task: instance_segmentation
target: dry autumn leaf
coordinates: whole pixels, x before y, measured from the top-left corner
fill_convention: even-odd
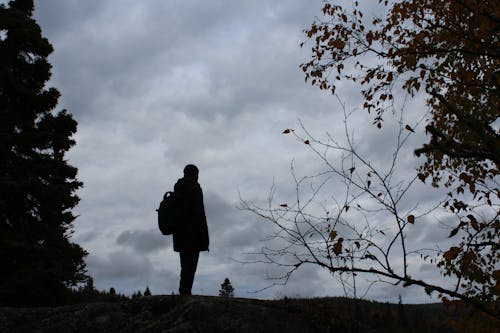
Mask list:
[[[332,249],[336,256],[340,255],[342,252],[342,246],[343,240],[342,238],[338,238],[340,239],[333,245]]]

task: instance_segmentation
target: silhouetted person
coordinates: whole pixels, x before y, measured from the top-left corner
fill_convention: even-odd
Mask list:
[[[181,268],[179,291],[180,295],[190,295],[197,266],[200,251],[208,251],[209,243],[208,231],[204,207],[202,190],[198,182],[199,169],[194,165],[190,164],[184,168],[184,177],[178,180],[174,187],[174,191],[180,208],[179,215],[179,220],[176,226],[176,230],[173,235],[174,251],[179,252]]]

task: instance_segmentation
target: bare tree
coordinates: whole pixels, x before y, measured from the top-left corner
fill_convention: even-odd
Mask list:
[[[400,155],[411,153],[411,148],[404,148],[420,121],[410,125],[405,122],[401,111],[390,156],[381,165],[369,159],[369,153],[363,154],[354,139],[354,132],[349,126],[350,114],[345,111],[345,106],[341,103],[344,114],[344,138],[342,142],[328,133],[325,140],[316,139],[301,122],[299,130],[287,129],[282,133],[292,135],[310,149],[318,159],[323,168],[314,175],[298,177],[292,162],[291,171],[295,185],[295,197],[292,202],[276,202],[276,184],[271,187],[267,207],[262,207],[241,199],[241,208],[256,214],[275,227],[272,235],[265,240],[265,246],[256,254],[259,258],[253,262],[273,264],[285,269],[283,275],[273,277],[274,284],[286,284],[293,273],[306,264],[315,265],[326,269],[341,282],[346,296],[359,297],[357,280],[360,275],[370,279],[365,294],[373,283],[382,282],[406,287],[414,285],[422,287],[426,293],[438,292],[441,297],[449,297],[462,300],[488,314],[498,318],[500,314],[463,290],[460,277],[455,273],[455,285],[451,287],[437,285],[416,277],[414,261],[438,263],[444,252],[437,246],[429,249],[419,248],[412,238],[413,229],[433,216],[435,212],[446,213],[442,207],[446,199],[434,201],[431,206],[412,202],[410,195],[419,182],[417,174],[399,165],[407,160]],[[391,143],[386,143],[388,150]]]

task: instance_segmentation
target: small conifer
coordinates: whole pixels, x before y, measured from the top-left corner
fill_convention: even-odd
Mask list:
[[[233,297],[234,295],[234,289],[229,279],[227,278],[226,277],[224,281],[221,285],[221,289],[219,291],[219,296],[224,297]]]

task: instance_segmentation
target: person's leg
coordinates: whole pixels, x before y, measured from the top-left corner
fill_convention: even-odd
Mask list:
[[[179,293],[186,295],[190,295],[193,283],[198,261],[199,255],[199,251],[179,251],[180,256],[181,268],[180,278]]]

